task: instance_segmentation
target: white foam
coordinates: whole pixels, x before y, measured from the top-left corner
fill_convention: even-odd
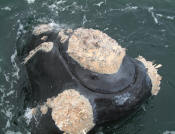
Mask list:
[[[17,22],[19,26],[17,30],[17,35],[16,39],[17,39],[21,36],[19,35],[26,33],[26,30],[24,30],[24,26],[19,19],[18,21],[17,19]]]
[[[164,134],[175,134],[175,131],[169,131],[167,130],[162,133]]]
[[[123,9],[120,10],[122,11],[126,11],[135,10],[139,8],[136,6],[129,6]]]
[[[62,29],[66,29],[71,28],[71,26],[64,24],[55,23],[53,20],[50,20],[50,23],[48,25],[52,26],[55,31],[60,31]]]
[[[4,86],[1,86],[0,88],[0,92],[4,92],[5,90]]]
[[[174,20],[175,16],[165,16],[161,14],[156,14],[157,17],[166,18],[164,19]]]
[[[2,8],[0,9],[2,10],[11,11],[11,8],[7,6]]]
[[[58,13],[58,9],[60,11],[64,11],[65,9],[65,7],[62,7],[61,4],[63,4],[67,1],[61,0],[56,2],[55,2],[47,7],[49,7],[49,10],[50,8],[52,12],[53,11],[57,13]],[[46,3],[46,5],[47,5],[47,4]]]
[[[168,16],[165,18],[172,20],[174,20],[174,16]]]
[[[159,30],[162,32],[166,32],[166,30],[164,29]]]
[[[103,30],[106,31],[110,29],[107,27]]]
[[[59,1],[57,1],[56,4],[59,5],[65,3],[67,1],[61,0]]]
[[[17,55],[17,51],[16,48],[14,52],[11,56],[11,62],[14,69],[14,72],[12,72],[12,77],[14,77],[18,79],[19,79],[19,74],[20,70],[16,63],[15,59]]]
[[[87,21],[86,15],[83,16],[82,25],[84,25]]]
[[[8,120],[6,124],[6,128],[10,128],[11,124],[10,126],[10,121]]]
[[[143,111],[146,111],[146,109],[145,105],[140,106],[142,107]]]
[[[64,27],[68,28],[66,27],[68,26],[60,24],[56,24],[53,20],[50,19],[49,21],[51,22],[49,24],[47,19],[46,21],[45,18],[44,18],[37,20],[43,23],[35,27],[34,28],[33,33],[34,35],[38,35],[45,32],[55,30],[53,31],[58,31],[56,32],[61,31],[59,30],[66,28]],[[47,24],[44,24],[43,21],[45,22],[45,20]]]
[[[6,95],[7,97],[15,93],[15,92],[16,91],[13,90],[9,91]]]
[[[1,101],[0,105],[4,105],[4,99],[5,97],[4,90],[1,90],[3,94],[0,99],[1,99],[0,103]],[[2,111],[1,110],[1,112],[2,112]]]
[[[118,9],[112,9],[111,7],[110,11],[126,11],[127,12],[137,10],[139,8],[136,6],[127,6],[126,8]]]
[[[33,116],[32,109],[31,108],[27,108],[25,111],[24,117],[26,120],[26,122],[29,126],[29,122],[30,123]]]
[[[52,4],[48,6],[52,11],[57,10],[58,10],[58,6],[57,8],[56,4]]]
[[[156,16],[160,17],[164,17],[163,16],[162,14],[156,14]]]
[[[64,27],[65,27],[65,25],[57,24],[53,21],[52,22],[48,24],[50,26],[54,28],[54,30],[58,31]]]
[[[8,130],[5,134],[23,134],[21,132],[17,132],[11,131]]]
[[[34,3],[36,1],[34,0],[27,0],[27,3],[30,4]]]
[[[9,110],[5,111],[5,113],[3,114],[7,115],[5,116],[11,119],[12,118],[12,114],[11,109],[7,109]]]
[[[104,2],[102,1],[96,4],[93,4],[100,7],[103,3],[104,5]]]
[[[154,11],[153,13],[154,7],[149,7],[148,10],[151,14],[153,18],[155,23],[158,24],[158,19],[156,17]]]
[[[163,47],[167,48],[170,46],[166,45]]]

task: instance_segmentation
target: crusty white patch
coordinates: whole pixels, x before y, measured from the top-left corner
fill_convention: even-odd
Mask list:
[[[154,64],[152,63],[154,62],[148,61],[144,58],[141,56],[140,55],[137,59],[143,63],[148,70],[148,74],[151,79],[152,83],[152,92],[151,90],[152,95],[157,95],[160,89],[160,85],[162,77],[158,74],[158,68],[159,68],[163,65],[159,64],[158,65]]]
[[[58,34],[59,39],[60,37],[60,42],[63,43],[64,43],[68,40],[69,36],[68,34],[73,33],[73,30],[71,29],[66,29],[68,30],[63,29],[61,30],[60,31]]]
[[[24,117],[26,120],[27,124],[29,124],[33,116],[34,118],[37,112],[37,108],[34,108],[30,109],[32,108],[27,108],[25,111]]]
[[[42,42],[43,41],[46,41],[48,38],[48,36],[45,36],[41,37]]]
[[[52,117],[55,122],[56,126],[62,131],[69,134],[85,134],[93,128],[95,124],[94,125],[93,118],[93,112],[92,107],[88,99],[81,95],[76,90],[72,89],[66,89],[68,90],[64,90],[62,93],[58,94],[58,96],[47,99],[47,102],[43,105],[40,108],[40,112],[41,110],[42,114],[46,114],[48,109],[48,107],[52,109]]]
[[[36,26],[33,31],[33,35],[37,35],[36,36],[46,32],[52,31],[53,30],[53,26],[49,24],[42,24],[37,26]]]
[[[67,89],[69,90],[66,90],[53,99],[52,98],[51,104],[48,104],[49,102],[49,100],[47,104],[50,105],[52,109],[52,117],[56,124],[58,128],[66,133],[73,134],[82,134],[86,133],[91,129],[94,127],[93,118],[93,112],[92,107],[88,99],[81,95],[76,90],[72,89]]]
[[[48,112],[48,108],[47,105],[42,105],[40,108],[41,113],[44,115]]]
[[[54,44],[52,43],[54,42],[45,42],[41,44],[34,49],[30,51],[28,56],[24,59],[23,63],[25,64],[39,51],[50,52],[52,49]]]
[[[125,55],[125,49],[120,46],[117,42],[106,34],[98,30],[90,29],[79,28],[75,30],[74,29],[73,33],[69,39],[67,52],[69,56],[73,58],[76,61],[83,67],[94,72],[105,74],[112,74],[117,72],[120,67],[121,64]],[[67,38],[69,38],[67,36],[61,33],[62,39],[64,43]]]

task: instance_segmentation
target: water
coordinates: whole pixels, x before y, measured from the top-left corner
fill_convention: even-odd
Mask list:
[[[28,125],[30,114],[25,112],[29,110],[26,104],[27,97],[24,95],[28,93],[26,89],[27,82],[25,81],[26,77],[26,73],[24,68],[20,63],[17,57],[16,45],[18,45],[17,41],[19,37],[38,24],[47,23],[57,24],[58,28],[75,28],[80,27],[100,29],[118,41],[122,46],[127,48],[127,52],[130,56],[135,57],[141,55],[145,57],[149,60],[153,60],[157,63],[161,63],[163,66],[159,72],[163,77],[160,93],[155,97],[153,97],[146,102],[136,114],[120,125],[116,122],[115,122],[99,126],[91,133],[102,134],[175,134],[175,83],[174,85],[175,74],[174,70],[175,66],[175,2],[174,0],[125,0],[14,0],[1,0],[0,3],[0,80],[0,134],[26,134],[30,133],[30,129]]]

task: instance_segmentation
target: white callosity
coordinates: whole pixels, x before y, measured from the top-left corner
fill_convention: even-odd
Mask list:
[[[92,107],[88,99],[81,95],[76,90],[72,89],[68,89],[63,92],[56,97],[48,100],[46,104],[52,109],[52,117],[55,122],[55,123],[58,128],[66,133],[71,134],[84,134],[86,133],[94,127],[93,116],[93,112]]]
[[[160,85],[162,77],[159,75],[157,71],[158,71],[158,67],[159,68],[163,65],[159,64],[158,65],[154,64],[152,63],[154,62],[148,61],[144,58],[141,56],[140,55],[137,59],[143,63],[148,70],[148,74],[151,80],[152,84],[152,92],[151,90],[152,95],[157,95],[160,89]]]
[[[41,113],[44,115],[48,112],[48,108],[47,105],[42,105],[40,108]]]
[[[73,31],[74,30],[70,29],[65,30],[64,29],[60,30],[60,32],[58,34],[59,39],[60,37],[60,42],[63,43],[64,43],[68,40],[69,36],[69,34],[73,33]]]
[[[125,49],[120,46],[115,40],[111,38],[106,34],[98,30],[90,29],[78,28],[72,32],[72,34],[69,39],[68,37],[62,30],[59,34],[59,37],[61,37],[61,42],[64,43],[67,39],[68,41],[68,48],[67,52],[70,57],[71,57],[83,67],[86,69],[91,70],[91,71],[103,74],[112,74],[117,72],[120,67],[121,64],[125,55]]]
[[[45,42],[41,44],[29,52],[29,55],[24,59],[23,63],[25,64],[39,51],[50,52],[52,49],[54,44],[52,43],[54,42]]]
[[[167,130],[162,133],[164,134],[175,134],[175,131],[169,131]]]
[[[41,37],[42,42],[43,41],[46,41],[48,38],[48,36],[45,36]]]
[[[43,115],[45,115],[47,112],[49,107],[50,108],[52,109],[52,118],[54,121],[57,127],[62,131],[63,131],[68,134],[85,134],[92,129],[95,125],[93,121],[94,120],[93,115],[93,110],[91,105],[88,99],[86,98],[77,91],[74,89],[69,89],[65,90],[61,93],[56,96],[57,97],[48,98],[46,103],[45,104],[40,106],[40,110]]]

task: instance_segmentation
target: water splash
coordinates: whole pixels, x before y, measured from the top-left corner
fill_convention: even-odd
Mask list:
[[[8,6],[1,8],[1,10],[9,11],[13,10],[9,7]]]
[[[29,126],[29,122],[30,123],[33,116],[32,109],[31,108],[27,108],[25,111],[24,117],[26,120],[26,122]]]
[[[21,132],[17,132],[11,131],[10,130],[5,133],[6,134],[23,134]],[[27,134],[29,134],[28,132]]]
[[[154,7],[149,7],[148,10],[148,12],[150,12],[153,18],[155,23],[158,24],[158,20],[154,12],[153,13]]]
[[[14,52],[11,56],[11,61],[14,71],[12,73],[12,77],[17,77],[15,78],[19,79],[19,74],[20,70],[18,66],[17,65],[16,60],[15,62],[15,58],[17,55],[17,51],[16,48]]]
[[[87,21],[86,15],[83,16],[82,24],[84,27],[84,25]]]
[[[175,134],[175,131],[169,131],[167,130],[162,133],[164,134]]]
[[[173,16],[168,16],[165,18],[172,20],[174,20],[175,17]]]
[[[26,0],[28,4],[31,4],[35,2],[35,0]]]
[[[102,1],[96,4],[93,4],[99,7],[101,7],[102,3],[103,4],[105,3]]]
[[[17,31],[17,35],[16,39],[18,39],[22,34],[26,33],[26,30],[24,30],[24,26],[21,21],[21,20],[18,19],[17,21],[18,27]]]
[[[136,6],[129,6],[120,10],[123,11],[128,11],[133,10],[137,10],[139,8]]]

